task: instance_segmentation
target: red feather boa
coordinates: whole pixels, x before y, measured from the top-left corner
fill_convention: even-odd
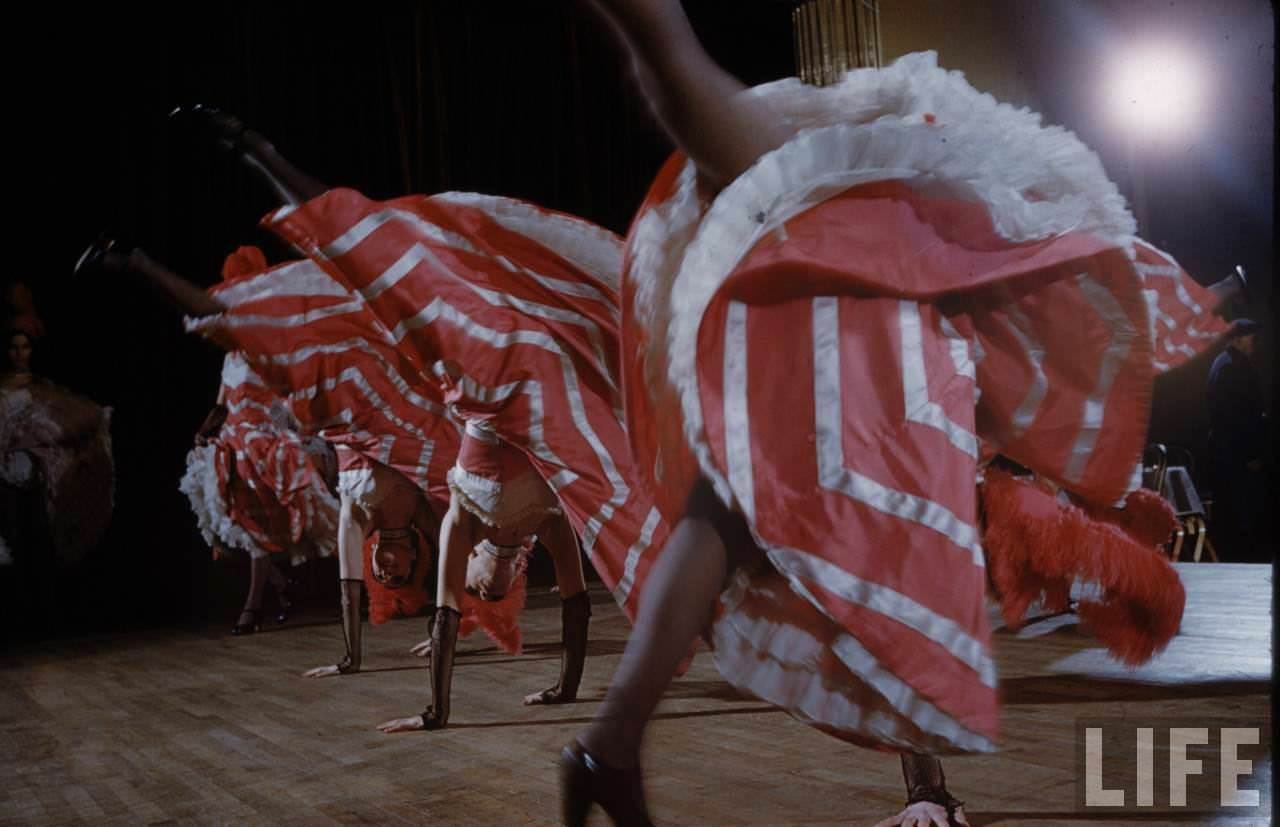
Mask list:
[[[985,517],[985,543],[989,573],[1008,627],[1018,629],[1031,603],[1040,597],[1050,610],[1065,610],[1072,585],[1077,579],[1098,587],[1080,601],[1079,617],[1114,656],[1130,664],[1141,664],[1166,646],[1178,630],[1185,603],[1185,591],[1175,570],[1160,549],[1177,527],[1176,517],[1166,502],[1151,491],[1137,491],[1130,495],[1123,509],[1089,506],[1087,510],[1062,501],[1034,482],[1020,480],[997,468],[988,468],[981,490]]]
[[[510,654],[519,654],[522,650],[522,638],[519,617],[525,606],[527,593],[525,569],[528,551],[520,557],[519,571],[502,601],[484,601],[465,593],[462,599],[459,635],[464,638],[480,627],[499,647]],[[372,578],[371,552],[373,540],[372,534],[364,543],[365,586],[369,597],[369,616],[372,624],[380,625],[398,617],[416,616],[433,599],[426,587],[427,576],[436,563],[430,543],[421,550],[421,555],[410,583],[395,589],[389,588]]]

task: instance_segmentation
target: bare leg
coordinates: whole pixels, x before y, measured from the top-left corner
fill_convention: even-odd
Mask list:
[[[304,173],[283,157],[267,139],[259,133],[250,129],[237,117],[214,107],[197,105],[175,109],[171,116],[185,121],[197,123],[211,131],[221,145],[237,154],[241,161],[258,173],[284,204],[296,205],[319,195],[329,189],[324,184]]]
[[[717,65],[704,51],[677,0],[595,0],[614,25],[632,57],[641,88],[670,137],[691,157],[705,181],[718,191],[747,169],[762,155],[785,142],[793,132],[782,119],[760,101],[742,94],[747,88]]]
[[[245,164],[258,173],[284,204],[297,205],[320,195],[330,188],[301,171],[279,153],[272,144],[259,134],[247,129],[243,134],[244,148],[241,157]]]
[[[261,619],[261,608],[270,562],[269,558],[250,556],[250,584],[244,607],[231,631],[236,636],[251,634],[258,631]]]
[[[287,588],[288,584],[287,578],[283,575],[275,564],[270,558],[267,558],[270,564],[268,568],[268,582],[278,591],[283,591]]]
[[[278,605],[278,610],[275,621],[282,624],[287,621],[292,605],[288,594],[289,580],[281,571],[273,559],[267,558],[270,562],[268,569],[268,581],[275,592]]]
[[[133,273],[141,276],[150,284],[161,292],[167,300],[185,314],[196,317],[215,315],[224,311],[225,306],[199,286],[185,279],[152,259],[142,249],[136,249],[126,254],[109,251],[102,255],[102,267],[108,271]]]
[[[698,483],[683,519],[678,523],[649,578],[634,628],[603,704],[580,743],[595,758],[617,769],[636,766],[643,732],[664,691],[694,640],[710,625],[715,600],[732,568],[745,561],[739,555],[753,548],[740,517],[727,511],[705,483]]]
[[[273,567],[269,557],[262,556],[260,557],[251,557],[250,578],[250,587],[244,608],[244,613],[258,613],[261,609],[265,589]]]

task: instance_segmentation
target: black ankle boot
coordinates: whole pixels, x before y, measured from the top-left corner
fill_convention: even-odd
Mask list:
[[[437,607],[430,635],[432,646],[430,657],[430,667],[432,703],[422,714],[425,730],[443,729],[447,724],[450,708],[451,679],[460,619],[460,613],[451,607]]]
[[[653,827],[644,799],[641,771],[638,766],[623,770],[612,768],[593,758],[576,740],[562,751],[559,768],[561,795],[562,822],[569,827],[583,827],[592,806],[598,804],[618,827]]]
[[[236,117],[214,106],[206,104],[195,104],[175,107],[169,114],[171,121],[177,125],[189,130],[212,136],[224,151],[238,153],[244,151],[245,124]]]

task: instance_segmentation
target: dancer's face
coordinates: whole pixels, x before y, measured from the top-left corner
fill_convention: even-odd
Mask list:
[[[466,592],[483,600],[493,602],[502,600],[508,593],[517,572],[515,559],[501,559],[478,549],[471,552],[468,563],[464,588]]]
[[[406,538],[378,543],[372,555],[372,567],[375,580],[391,588],[398,588],[408,583],[412,574],[415,556],[412,539]]]
[[[30,363],[32,351],[32,345],[28,335],[21,333],[16,333],[10,339],[7,351],[8,362],[12,371],[16,373],[30,373]]]

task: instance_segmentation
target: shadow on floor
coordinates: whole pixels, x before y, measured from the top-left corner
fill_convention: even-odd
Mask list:
[[[576,717],[548,719],[450,724],[449,729],[485,729],[510,727],[569,725],[587,725],[593,721],[593,717]],[[661,712],[654,715],[652,720],[673,720],[731,715],[774,713],[781,714],[781,710],[772,706],[756,706],[754,707],[681,712]],[[580,698],[576,703],[584,703],[588,700]]]
[[[1103,680],[1092,677],[1063,675],[1059,676],[1038,675],[1004,680],[1000,683],[1001,702],[1007,705],[1062,704],[1103,701],[1150,701],[1217,698],[1222,697],[1269,694],[1272,688],[1269,681],[1216,682],[1179,684],[1146,684]]]
[[[995,827],[999,825],[1019,825],[1041,821],[1050,821],[1056,823],[1124,822],[1131,823],[1141,823],[1145,822],[1209,824],[1227,815],[1220,811],[1171,811],[1142,813],[1126,810],[1122,812],[1110,811],[1089,812],[1085,811],[1046,812],[966,812],[966,817],[971,827]],[[1233,819],[1242,819],[1248,816],[1232,816]]]

